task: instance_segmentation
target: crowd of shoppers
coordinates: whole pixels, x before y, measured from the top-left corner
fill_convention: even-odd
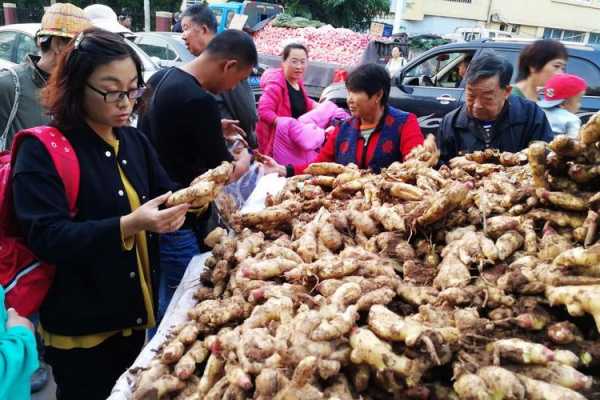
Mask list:
[[[234,164],[233,183],[248,171],[258,150],[263,170],[285,176],[301,174],[310,163],[327,161],[379,171],[394,162],[405,160],[424,139],[416,116],[389,105],[392,78],[400,61],[395,50],[392,65],[365,64],[354,68],[345,81],[349,114],[332,104],[318,104],[308,96],[302,80],[309,61],[309,49],[294,42],[283,49],[281,68],[265,71],[261,81],[263,93],[256,109],[247,79],[259,58],[251,36],[231,29],[216,35],[216,18],[206,5],[193,5],[181,14],[179,22],[185,43],[196,59],[182,66],[162,70],[145,83],[140,59],[119,33],[128,32],[127,21],[121,20],[106,6],[94,5],[82,10],[70,4],[55,3],[46,11],[36,38],[42,56],[30,55],[24,63],[0,74],[0,121],[6,121],[2,137],[12,149],[11,194],[15,217],[28,247],[41,259],[52,263],[57,270],[39,313],[37,328],[45,349],[45,360],[52,366],[60,399],[105,399],[118,376],[133,362],[146,341],[146,332],[159,322],[192,257],[202,251],[203,238],[215,222],[212,210],[200,215],[189,213],[189,205],[162,207],[172,190],[187,186],[199,175],[227,160]],[[526,47],[519,60],[519,81],[511,87],[513,67],[507,60],[493,54],[462,59],[460,77],[465,80],[465,104],[445,116],[436,138],[443,164],[467,152],[492,148],[517,153],[534,140],[550,141],[555,134],[575,135],[579,127],[576,114],[587,85],[582,78],[563,73],[568,59],[563,44],[544,39]],[[39,365],[32,322],[4,306],[4,289],[0,289],[0,398],[28,399],[30,378]],[[14,133],[39,126],[61,144],[56,151],[75,152],[79,170],[75,211],[69,207],[67,188],[48,149],[37,138]],[[293,131],[296,122],[319,127]]]

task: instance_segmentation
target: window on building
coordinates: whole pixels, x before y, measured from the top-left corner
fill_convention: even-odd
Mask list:
[[[600,33],[590,33],[588,43],[593,44],[600,44]]]
[[[584,42],[585,36],[585,32],[566,30],[551,28],[545,28],[543,37],[546,39],[551,39],[567,41],[576,42]]]
[[[584,42],[585,38],[585,32],[584,32],[565,30],[563,35],[563,39],[561,40],[576,42]]]

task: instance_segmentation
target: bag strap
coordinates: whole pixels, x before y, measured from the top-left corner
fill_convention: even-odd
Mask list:
[[[1,151],[7,148],[7,142],[8,133],[18,110],[19,103],[21,90],[21,87],[18,75],[14,69],[10,67],[1,68],[0,71],[5,70],[9,71],[13,79],[15,86],[15,93],[14,102],[12,107],[5,127],[0,137],[0,151]]]
[[[51,158],[59,176],[63,183],[67,199],[70,217],[73,217],[77,212],[76,204],[80,185],[80,169],[77,156],[72,146],[66,137],[56,128],[48,126],[41,126],[23,130],[18,132],[15,137],[11,154],[11,166],[14,166],[19,146],[26,137],[33,137],[40,141],[45,147]]]

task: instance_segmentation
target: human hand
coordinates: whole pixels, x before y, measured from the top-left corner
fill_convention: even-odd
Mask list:
[[[280,176],[286,176],[287,172],[285,167],[278,163],[272,158],[257,152],[255,152],[255,158],[262,166],[263,172],[266,176],[266,174],[276,173]]]
[[[246,148],[243,148],[237,152],[235,156],[236,162],[236,169],[240,167],[241,166],[246,166],[245,170],[246,169],[250,166],[253,161],[253,156],[251,152]]]
[[[242,140],[247,147],[248,145],[245,139],[245,133],[243,129],[238,125],[239,121],[237,120],[221,119],[222,130],[225,140],[229,141]]]
[[[242,154],[249,153],[247,143],[244,141],[240,140],[236,140],[232,147],[231,146],[230,151],[232,155],[235,160],[238,160]]]
[[[142,230],[158,233],[166,233],[178,230],[184,224],[186,214],[190,206],[189,204],[181,204],[161,211],[159,207],[166,202],[172,192],[168,192],[147,202],[128,215],[121,217],[121,227],[125,237],[130,237]]]
[[[24,317],[20,316],[16,310],[10,307],[7,311],[7,316],[8,316],[6,324],[6,328],[7,330],[13,327],[19,326],[23,326],[29,330],[33,333],[34,331],[34,327],[31,321]]]
[[[429,134],[424,141],[423,145],[426,150],[431,154],[433,155],[435,154],[439,154],[439,150],[436,143],[436,139],[434,135],[433,134]]]

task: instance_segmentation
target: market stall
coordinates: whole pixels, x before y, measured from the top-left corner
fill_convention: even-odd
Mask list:
[[[558,135],[552,143],[535,142],[523,153],[477,152],[453,159],[447,167],[435,168],[438,159],[431,142],[414,150],[407,162],[395,163],[378,174],[332,163],[311,164],[304,175],[287,180],[282,191],[265,197],[267,208],[230,216],[231,231],[216,229],[205,240],[213,249],[194,295],[199,303],[187,311],[187,320],[174,329],[145,370],[139,371],[133,382],[133,398],[218,399],[516,399],[594,399],[599,393],[594,374],[600,362],[600,248],[598,228],[600,205],[600,116],[595,116],[581,131],[581,141]]]

